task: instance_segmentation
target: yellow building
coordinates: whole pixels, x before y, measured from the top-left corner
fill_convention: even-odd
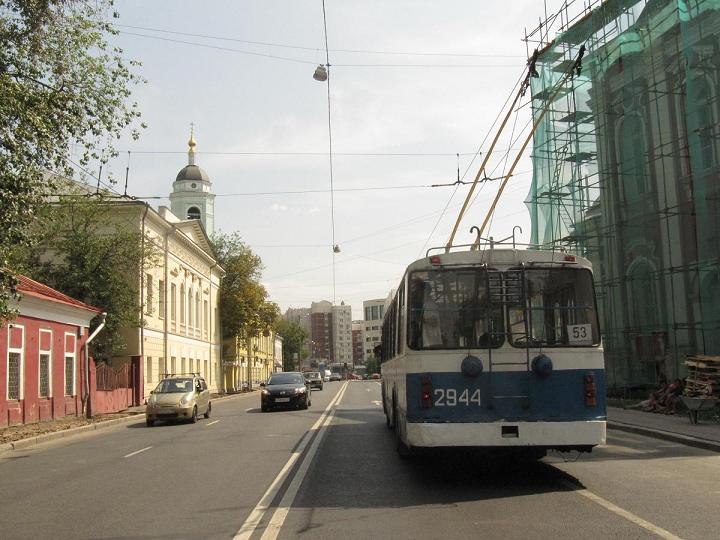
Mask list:
[[[223,344],[223,371],[225,388],[229,391],[239,391],[248,386],[249,380],[254,388],[261,382],[265,381],[274,371],[282,370],[282,338],[273,332],[269,332],[267,336],[261,334],[250,339],[250,345],[251,351],[248,355],[246,340],[237,337],[224,339]]]
[[[159,255],[144,262],[139,281],[145,326],[138,328],[127,329],[125,334],[128,344],[127,357],[113,360],[127,361],[134,356],[140,358],[144,375],[144,392],[147,396],[164,374],[197,373],[204,377],[211,391],[223,391],[221,356],[220,320],[218,307],[220,282],[225,273],[214,258],[214,250],[208,236],[214,233],[214,197],[211,181],[206,171],[195,164],[196,143],[192,134],[188,143],[188,164],[179,171],[172,185],[170,196],[172,210],[162,206],[156,211],[145,203],[136,201],[123,201],[116,203],[112,220],[122,220],[132,227],[138,227]]]
[[[212,391],[222,390],[220,357],[221,347],[218,302],[220,284],[224,271],[213,257],[211,244],[199,220],[180,220],[163,206],[157,211],[145,203],[137,201],[112,201],[111,219],[139,229],[145,233],[145,241],[151,242],[156,254],[142,263],[139,287],[145,324],[138,328],[126,328],[122,333],[128,345],[124,355],[112,359],[115,364],[128,362],[133,358],[139,358],[144,373],[144,395],[148,394],[165,374],[200,373]]]

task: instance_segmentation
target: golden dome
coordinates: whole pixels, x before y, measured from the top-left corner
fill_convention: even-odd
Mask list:
[[[188,142],[188,145],[191,152],[194,152],[196,146],[196,142],[194,138],[194,125],[195,124],[191,123],[191,131],[190,138]]]

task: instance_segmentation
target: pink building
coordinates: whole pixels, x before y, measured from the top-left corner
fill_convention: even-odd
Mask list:
[[[102,311],[65,295],[49,287],[23,276],[18,276],[21,299],[15,306],[20,312],[17,318],[0,326],[0,427],[24,423],[29,423],[82,414],[82,397],[86,390],[85,365],[85,344],[89,335],[88,328],[90,321]]]

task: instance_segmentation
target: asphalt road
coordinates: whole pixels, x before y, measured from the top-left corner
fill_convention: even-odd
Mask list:
[[[627,433],[609,431],[609,445],[584,456],[552,454],[538,463],[520,464],[460,453],[438,453],[403,462],[396,454],[382,414],[379,383],[371,381],[345,383],[326,383],[325,390],[313,392],[313,405],[309,410],[260,413],[257,393],[214,403],[212,418],[195,424],[161,425],[152,429],[138,422],[43,445],[32,450],[0,453],[0,537],[5,538],[298,538],[535,538],[718,538],[720,526],[720,454]]]

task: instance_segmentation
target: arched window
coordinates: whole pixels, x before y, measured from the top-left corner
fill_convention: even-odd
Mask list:
[[[660,323],[659,302],[657,286],[657,278],[655,270],[649,261],[641,258],[635,261],[628,270],[629,284],[628,289],[632,311],[632,315],[636,326],[640,327],[642,332],[654,331]]]
[[[641,201],[644,195],[650,191],[648,180],[648,159],[646,149],[645,126],[641,117],[636,114],[627,114],[620,119],[619,140],[619,155],[620,181],[625,194],[626,201],[631,202]]]
[[[697,129],[700,135],[698,139],[699,147],[700,164],[703,170],[713,167],[716,163],[715,150],[716,140],[715,129],[716,131],[715,111],[713,106],[714,94],[710,80],[705,76],[701,76],[694,80],[694,92],[696,96],[696,113]]]
[[[187,219],[201,219],[201,214],[200,210],[196,207],[193,206],[188,209],[187,214]]]
[[[705,276],[702,280],[701,285],[701,310],[702,321],[705,326],[710,326],[720,319],[720,273],[713,271]],[[708,354],[715,355],[720,354],[720,336],[717,332],[711,331],[709,332],[705,331],[703,336],[704,340],[704,354]]]

